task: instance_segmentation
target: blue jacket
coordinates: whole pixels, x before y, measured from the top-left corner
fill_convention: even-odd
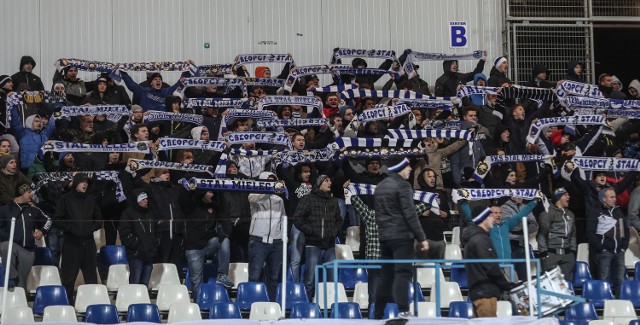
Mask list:
[[[131,78],[126,72],[122,71],[121,75],[128,89],[140,98],[140,105],[146,113],[148,110],[165,111],[165,98],[172,95],[173,93],[182,83],[179,81],[171,87],[158,90],[150,87],[142,87]]]
[[[493,244],[499,259],[511,259],[511,248],[509,238],[510,230],[514,228],[521,223],[521,219],[529,214],[534,209],[537,204],[537,201],[531,201],[516,214],[510,218],[504,220],[499,224],[494,224],[493,228],[489,231],[489,235]],[[468,202],[462,199],[459,203],[460,212],[470,221],[473,217]]]
[[[11,125],[15,135],[19,141],[20,149],[20,169],[28,169],[34,161],[39,151],[45,142],[49,139],[55,128],[55,119],[52,115],[47,126],[42,131],[36,132],[31,129],[31,125],[23,126],[22,120],[16,109],[12,109],[10,113],[11,115]],[[27,122],[31,122],[29,118],[27,118]]]

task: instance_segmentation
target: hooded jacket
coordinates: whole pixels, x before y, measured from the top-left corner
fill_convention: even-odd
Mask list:
[[[465,265],[469,289],[469,300],[475,300],[485,298],[499,298],[502,292],[510,289],[512,286],[506,279],[498,263],[469,263]],[[499,259],[487,232],[482,228],[474,224],[469,224],[462,230],[461,242],[464,248],[463,259]]]
[[[158,222],[155,212],[149,208],[144,208],[136,204],[135,206],[131,206],[124,210],[122,214],[118,229],[122,243],[126,247],[127,259],[135,259],[152,262],[156,257],[159,244],[159,238],[156,230]]]
[[[34,91],[38,90],[40,91],[44,91],[44,86],[42,82],[41,78],[31,72],[28,73],[22,70],[23,65],[30,61],[35,69],[36,63],[32,56],[23,56],[20,61],[20,65],[17,73],[16,73],[10,77],[13,81],[13,90],[16,91],[19,89],[22,89]]]
[[[457,92],[457,86],[460,84],[465,84],[474,79],[474,75],[482,72],[486,61],[484,60],[479,60],[474,70],[468,73],[451,72],[451,67],[454,62],[459,62],[456,60],[443,61],[443,69],[444,73],[436,80],[435,87],[435,96],[443,97],[446,96],[455,96]]]
[[[209,213],[208,209],[212,207],[212,205],[204,203],[202,200],[203,195],[207,192],[202,191],[200,194],[195,196],[192,204],[193,209],[187,214],[187,219],[184,240],[184,250],[200,250],[204,249],[211,238],[217,237],[217,224],[213,213]]]
[[[374,194],[375,201],[376,221],[379,231],[379,236],[381,241],[398,239],[415,239],[421,242],[427,239],[423,231],[417,216],[413,199],[413,190],[409,182],[405,180],[397,173],[392,173],[377,185]]]
[[[578,82],[585,82],[584,75],[576,75],[574,71],[574,68],[578,65],[584,66],[582,64],[577,61],[570,61],[568,62],[567,63],[567,73],[563,79]]]
[[[295,226],[305,234],[305,244],[311,246],[315,246],[322,249],[327,249],[335,246],[335,238],[341,229],[342,224],[337,199],[333,198],[330,192],[324,192],[316,187],[310,194],[303,197],[300,201],[293,217]]]
[[[87,193],[80,193],[74,188],[69,192],[62,195],[57,203],[54,218],[54,224],[64,232],[65,240],[80,245],[87,245],[94,242],[93,232],[101,228],[99,221],[102,219],[101,212],[95,198]]]
[[[628,87],[629,94],[630,94],[630,90],[631,88],[635,89],[638,94],[636,97],[632,97],[631,99],[640,99],[640,81],[637,80],[639,79],[635,79],[631,81]]]
[[[312,189],[312,183],[309,181],[304,183],[301,179],[301,171],[303,166],[307,166],[311,168],[311,172],[309,180],[315,179],[316,171],[312,163],[300,163],[292,168],[291,167],[285,168],[281,164],[277,166],[276,170],[278,178],[284,180],[290,196],[286,202],[287,208],[287,215],[292,216],[294,215],[300,200],[305,196],[311,193]]]
[[[27,169],[34,161],[39,151],[45,142],[48,141],[55,128],[55,117],[52,116],[44,129],[40,131],[34,131],[31,129],[33,120],[38,116],[36,115],[28,116],[25,122],[25,126],[23,126],[21,118],[16,109],[12,109],[10,113],[11,115],[11,125],[19,142],[20,148],[20,169]]]
[[[539,252],[545,252],[551,249],[563,249],[573,251],[577,250],[576,236],[575,219],[574,213],[567,209],[559,208],[552,204],[548,212],[544,212],[540,215],[539,224],[539,228],[537,236],[538,248]]]
[[[249,235],[262,238],[263,243],[271,244],[276,240],[282,240],[283,228],[283,219],[287,217],[286,214],[284,200],[280,197],[274,194],[259,194],[253,193],[248,196],[251,212],[251,222],[249,230]]]
[[[46,234],[50,228],[51,224],[51,219],[38,208],[27,204],[19,205],[13,201],[1,207],[0,208],[0,242],[8,241],[10,238],[11,218],[16,217],[14,236],[13,241],[17,244],[31,252],[36,246],[35,239],[32,233],[37,229]]]
[[[556,84],[548,81],[549,77],[549,72],[546,66],[542,64],[536,64],[532,70],[532,74],[531,79],[524,85],[529,87],[544,88],[555,88]],[[538,74],[543,72],[547,73],[546,80],[541,80],[537,79]]]
[[[512,81],[507,77],[505,73],[499,71],[496,67],[492,67],[492,68],[490,72],[490,76],[487,82],[488,86],[493,87],[501,87],[502,85],[506,83],[508,84],[512,84]]]

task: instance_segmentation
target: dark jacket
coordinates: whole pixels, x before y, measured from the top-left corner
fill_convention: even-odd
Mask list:
[[[435,87],[435,96],[441,97],[448,96],[456,96],[457,90],[457,86],[460,84],[465,84],[468,82],[473,80],[475,74],[482,72],[486,61],[484,60],[479,60],[474,70],[469,73],[451,72],[451,66],[455,60],[443,61],[443,67],[444,73],[436,80]]]
[[[532,70],[532,74],[531,79],[524,85],[528,87],[545,88],[555,88],[556,84],[552,82],[548,81],[549,77],[549,72],[545,65],[541,64],[536,64]],[[537,79],[537,75],[543,72],[547,73],[546,80],[541,80]]]
[[[377,185],[374,193],[376,217],[381,241],[396,239],[416,239],[421,242],[427,239],[422,229],[415,211],[415,206],[413,200],[413,190],[409,182],[406,181],[396,173],[392,173]]]
[[[300,201],[293,217],[295,226],[305,234],[305,244],[325,249],[335,246],[335,238],[341,229],[342,224],[337,199],[333,198],[329,192],[324,192],[319,189],[314,189],[310,194],[303,197]]]
[[[577,61],[569,61],[567,64],[567,73],[563,79],[566,80],[574,81],[579,82],[585,82],[584,75],[576,75],[574,71],[575,67],[580,64],[582,67],[583,65]]]
[[[181,203],[182,199],[184,199],[184,190],[177,186],[172,185],[170,181],[164,182],[151,182],[145,189],[149,195],[150,201],[150,206],[155,212],[157,217],[160,222],[158,228],[157,227],[158,232],[165,232],[182,233],[184,230],[184,215]]]
[[[10,238],[11,218],[16,217],[14,236],[13,241],[20,246],[28,250],[33,250],[36,246],[35,239],[32,233],[37,229],[41,230],[45,235],[51,227],[51,219],[46,215],[37,207],[26,204],[20,205],[12,201],[4,206],[0,207],[0,242],[8,241]]]
[[[20,89],[35,91],[37,90],[44,91],[44,86],[42,82],[41,78],[31,72],[29,73],[22,71],[22,66],[30,61],[35,69],[35,60],[30,56],[23,56],[20,61],[20,65],[17,73],[16,73],[10,77],[13,81],[13,90],[16,91]]]
[[[6,174],[1,168],[0,170],[0,205],[4,205],[12,202],[14,197],[15,191],[19,184],[28,183],[32,183],[20,171],[16,171],[13,175]]]
[[[492,68],[490,72],[490,76],[487,82],[488,86],[493,87],[500,87],[504,84],[506,83],[508,84],[512,84],[512,81],[503,73],[497,70],[497,68],[493,67]]]
[[[628,220],[617,206],[612,208],[608,208],[601,204],[596,208],[588,210],[586,230],[586,234],[589,244],[595,251],[599,253],[605,250],[614,253],[619,253],[622,249],[626,250],[628,247],[630,234],[629,229],[630,225]]]
[[[573,251],[577,251],[575,220],[575,216],[570,210],[558,208],[558,207],[554,205],[550,207],[548,212],[544,212],[540,215],[539,222],[539,226],[537,235],[538,249],[541,252],[545,252],[549,249],[564,249]]]
[[[289,193],[289,198],[285,202],[288,216],[293,216],[301,199],[312,192],[312,186],[311,182],[303,182],[300,177],[302,166],[309,166],[311,170],[310,180],[315,179],[315,169],[312,163],[300,163],[293,167],[285,167],[281,164],[276,167],[276,170],[278,178],[285,181],[285,185]]]
[[[216,221],[213,214],[208,211],[211,206],[205,204],[200,200],[193,203],[194,207],[186,216],[187,221],[184,239],[184,250],[201,250],[207,246],[207,242],[213,237],[217,237],[216,226]]]
[[[469,300],[475,300],[485,298],[499,298],[502,292],[511,288],[511,284],[506,279],[498,263],[468,263],[465,267],[468,280],[469,292]],[[496,252],[488,233],[485,230],[474,224],[469,224],[463,230],[461,238],[462,245],[464,246],[464,259],[498,259]]]
[[[86,245],[94,241],[93,232],[101,228],[99,221],[102,219],[100,209],[94,197],[85,193],[81,193],[74,189],[69,192],[62,195],[57,204],[54,216],[54,225],[64,231],[65,240],[75,244]]]
[[[124,210],[122,214],[118,229],[122,243],[126,247],[127,259],[136,259],[150,262],[154,261],[157,254],[157,250],[159,245],[159,238],[156,229],[158,221],[154,211],[149,208],[144,208],[136,204],[135,206],[131,206]]]
[[[175,90],[182,84],[180,81],[168,88],[161,88],[159,91],[151,87],[143,87],[137,84],[126,72],[122,72],[122,78],[127,86],[134,94],[140,98],[140,106],[146,111],[150,110],[165,111],[165,98],[172,95]]]

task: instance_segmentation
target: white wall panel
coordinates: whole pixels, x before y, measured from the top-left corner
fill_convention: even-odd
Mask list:
[[[112,58],[112,2],[100,0],[87,0],[79,2],[75,0],[59,0],[55,1],[40,1],[41,23],[40,30],[42,49],[42,66],[40,75],[46,85],[51,85],[51,81],[55,71],[54,63],[61,58],[73,58],[111,62]],[[96,78],[97,73],[80,72],[79,77],[85,80],[92,80]]]
[[[40,54],[41,50],[40,24],[39,17],[40,15],[39,0],[25,0],[23,1],[0,1],[0,31],[2,31],[0,50],[0,75],[11,75],[19,71],[20,58],[24,55],[29,55],[33,57],[36,62],[36,66],[33,72],[39,75],[43,64]]]
[[[236,55],[240,53],[250,53],[252,49],[252,31],[251,0],[183,0],[184,23],[183,34],[184,32],[183,45],[185,55],[200,64],[218,64],[231,63]],[[205,41],[211,44],[209,49],[204,48]]]
[[[201,64],[230,63],[237,53],[291,53],[299,65],[328,64],[333,48],[340,47],[395,49],[399,56],[407,47],[418,51],[465,52],[478,48],[489,49],[489,63],[503,52],[502,37],[502,6],[500,0],[461,0],[439,1],[410,0],[151,0],[0,0],[0,27],[3,32],[3,45],[0,49],[0,74],[16,73],[20,55],[31,54],[37,62],[36,73],[42,77],[48,89],[51,85],[54,61],[60,57],[71,57],[118,62],[174,60],[192,59]],[[448,22],[454,20],[468,21],[470,48],[455,50],[448,48]],[[441,62],[421,63],[422,77],[432,85],[442,70]],[[461,71],[470,71],[475,63],[461,61]],[[171,83],[178,77],[178,73],[165,73],[165,79]],[[145,75],[137,72],[133,77],[139,80]],[[369,66],[379,64],[380,60],[372,59]],[[211,44],[209,49],[204,48],[205,41]],[[95,75],[89,74],[83,79],[90,79]],[[485,73],[491,68],[488,62]]]

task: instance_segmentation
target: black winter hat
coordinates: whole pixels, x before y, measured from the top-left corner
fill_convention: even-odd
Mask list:
[[[364,59],[357,57],[352,60],[352,65],[354,68],[358,68],[360,66],[364,66],[364,68],[367,68],[367,63]]]
[[[150,82],[157,77],[158,77],[162,80],[163,80],[162,76],[159,72],[155,72],[147,75],[147,81]]]
[[[72,184],[72,188],[75,189],[80,183],[85,182],[89,183],[89,178],[86,174],[82,173],[76,173],[78,174],[74,175]]]
[[[32,56],[22,56],[21,60],[20,61],[20,65],[18,70],[21,71],[22,71],[23,64],[24,65],[30,62],[35,69],[36,63]]]
[[[7,75],[1,75],[0,78],[0,88],[3,88],[11,79],[11,77]]]

